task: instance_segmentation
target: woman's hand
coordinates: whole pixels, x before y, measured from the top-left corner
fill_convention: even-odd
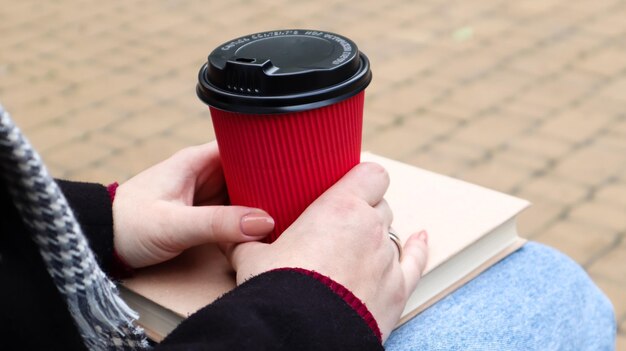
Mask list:
[[[240,244],[231,249],[230,258],[236,271],[238,284],[251,277],[276,268],[297,267],[315,271],[331,278],[345,286],[364,302],[377,321],[385,340],[396,324],[408,298],[415,288],[425,266],[427,256],[426,233],[422,232],[412,235],[405,244],[402,262],[398,258],[398,250],[387,234],[392,221],[392,213],[383,198],[389,183],[388,173],[380,166],[372,163],[365,163],[357,166],[313,203],[273,244],[254,242]]]
[[[213,142],[203,145],[183,149],[168,159],[144,171],[118,187],[113,205],[114,229],[114,245],[120,258],[132,267],[137,268],[163,262],[176,256],[187,248],[206,243],[236,243],[261,239],[273,229],[275,221],[265,212],[258,209],[236,206],[223,206],[228,200],[217,144]]]

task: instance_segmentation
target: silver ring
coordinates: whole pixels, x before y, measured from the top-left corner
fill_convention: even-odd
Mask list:
[[[389,237],[393,243],[394,243],[397,248],[399,255],[399,261],[402,259],[403,251],[402,243],[400,238],[399,237],[394,231],[392,228],[389,228],[388,233]]]

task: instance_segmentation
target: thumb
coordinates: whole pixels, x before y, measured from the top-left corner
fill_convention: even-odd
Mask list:
[[[427,240],[428,236],[427,231],[423,230],[419,232],[411,235],[403,247],[403,257],[400,265],[404,276],[406,292],[406,296],[410,296],[417,286],[419,280],[427,264],[428,253]]]
[[[226,258],[227,257],[235,271],[240,272],[243,265],[244,260],[252,258],[259,254],[259,252],[268,247],[270,244],[263,243],[259,242],[247,242],[242,244],[234,245],[230,245],[225,253]],[[248,271],[247,275],[251,276],[255,273],[249,273]],[[256,266],[255,269],[259,269],[261,267]]]
[[[180,250],[206,243],[236,243],[254,240],[259,240],[271,232],[274,228],[274,220],[263,210],[240,206],[177,206],[170,209],[165,225],[170,228],[170,232],[176,234],[173,239]]]

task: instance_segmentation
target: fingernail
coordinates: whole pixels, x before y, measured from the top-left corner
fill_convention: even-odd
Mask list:
[[[245,235],[252,236],[259,236],[268,234],[274,227],[275,223],[273,219],[269,216],[265,214],[259,213],[250,213],[242,217],[240,225],[241,226],[241,230]]]
[[[427,244],[428,242],[428,233],[424,230],[423,230],[419,232],[417,236],[419,237],[417,238],[423,241],[423,242]]]

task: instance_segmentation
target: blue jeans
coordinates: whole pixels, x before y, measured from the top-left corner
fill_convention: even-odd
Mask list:
[[[615,350],[616,325],[613,307],[607,298],[596,286],[581,267],[570,259],[557,251],[537,243],[529,242],[522,248],[393,332],[385,344],[386,350],[393,351],[416,350],[567,350]]]

